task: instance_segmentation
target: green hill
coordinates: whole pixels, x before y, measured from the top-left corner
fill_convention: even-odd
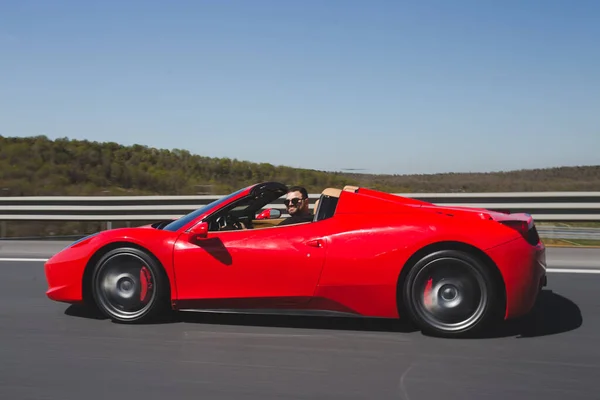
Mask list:
[[[309,192],[319,192],[326,186],[360,185],[392,192],[450,192],[454,191],[473,192],[512,191],[577,191],[600,190],[600,166],[563,167],[490,173],[458,173],[423,175],[382,175],[337,173],[270,165],[266,163],[255,163],[224,158],[211,158],[192,154],[184,150],[168,150],[151,148],[139,145],[125,146],[117,144],[65,139],[51,140],[43,136],[24,138],[0,137],[0,195],[8,196],[51,195],[119,195],[144,194],[176,195],[206,193],[211,194],[223,194],[258,181],[273,180],[306,186]]]

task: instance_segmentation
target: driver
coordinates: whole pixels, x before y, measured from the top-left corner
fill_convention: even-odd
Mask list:
[[[284,201],[287,210],[290,215],[291,216],[277,225],[279,226],[298,223],[311,222],[313,219],[313,215],[309,208],[309,203],[308,192],[304,187],[298,186],[294,186],[289,188],[288,192]]]

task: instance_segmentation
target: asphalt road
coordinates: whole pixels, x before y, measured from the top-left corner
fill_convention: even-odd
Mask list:
[[[499,331],[479,339],[451,340],[427,337],[405,324],[393,321],[295,317],[182,314],[175,321],[157,325],[135,326],[120,325],[98,318],[87,311],[46,300],[43,261],[0,261],[0,399],[102,399],[115,397],[133,399],[343,399],[461,399],[597,399],[597,382],[600,375],[600,298],[597,294],[600,283],[600,274],[581,273],[580,268],[600,267],[600,251],[560,250],[548,257],[562,273],[550,273],[549,283],[530,319],[509,324]],[[0,246],[0,259],[48,257],[39,247],[17,250]]]

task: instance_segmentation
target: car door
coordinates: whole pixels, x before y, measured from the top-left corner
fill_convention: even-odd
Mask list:
[[[326,241],[322,239],[325,227],[322,221],[277,227],[219,232],[209,232],[205,238],[190,242],[188,235],[183,233],[174,248],[174,263],[177,286],[177,297],[183,301],[199,299],[210,300],[226,299],[241,300],[238,305],[257,307],[270,307],[308,301],[313,296],[324,264],[326,248]],[[232,307],[236,306],[235,301],[229,301]],[[225,303],[212,303],[219,307]]]

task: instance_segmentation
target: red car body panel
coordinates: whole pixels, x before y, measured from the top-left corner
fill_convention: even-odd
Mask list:
[[[512,215],[480,209],[435,206],[429,203],[377,191],[361,188],[353,190],[341,190],[334,216],[316,222],[276,227],[208,233],[206,238],[194,242],[188,230],[215,210],[208,207],[174,231],[156,229],[149,226],[104,231],[75,243],[52,257],[45,265],[49,299],[75,304],[83,301],[84,272],[93,256],[102,248],[120,243],[130,243],[146,249],[157,258],[165,270],[170,284],[172,305],[175,309],[198,308],[278,308],[331,310],[373,317],[398,318],[398,281],[404,266],[416,252],[428,246],[443,243],[459,243],[476,249],[496,265],[506,290],[506,319],[522,315],[532,308],[545,275],[545,247],[540,241],[528,243],[518,228],[506,226],[498,221],[513,221],[530,231],[533,227],[532,218],[525,214]],[[248,195],[254,185],[234,194],[216,209]]]
[[[497,266],[501,272],[506,290],[506,305],[505,318],[508,319],[522,316],[528,313],[534,305],[540,288],[540,283],[545,278],[546,270],[545,246],[540,242],[536,246],[532,246],[521,240],[517,239],[491,249],[486,252]]]
[[[325,240],[322,247],[313,247],[308,242],[312,239],[323,238],[332,232],[334,228],[328,220],[326,224],[306,224],[264,229],[208,233],[208,238],[194,243],[189,242],[186,234],[181,235],[174,251],[175,272],[178,283],[178,300],[240,298],[299,298],[308,301],[314,294],[323,268],[327,246]]]

